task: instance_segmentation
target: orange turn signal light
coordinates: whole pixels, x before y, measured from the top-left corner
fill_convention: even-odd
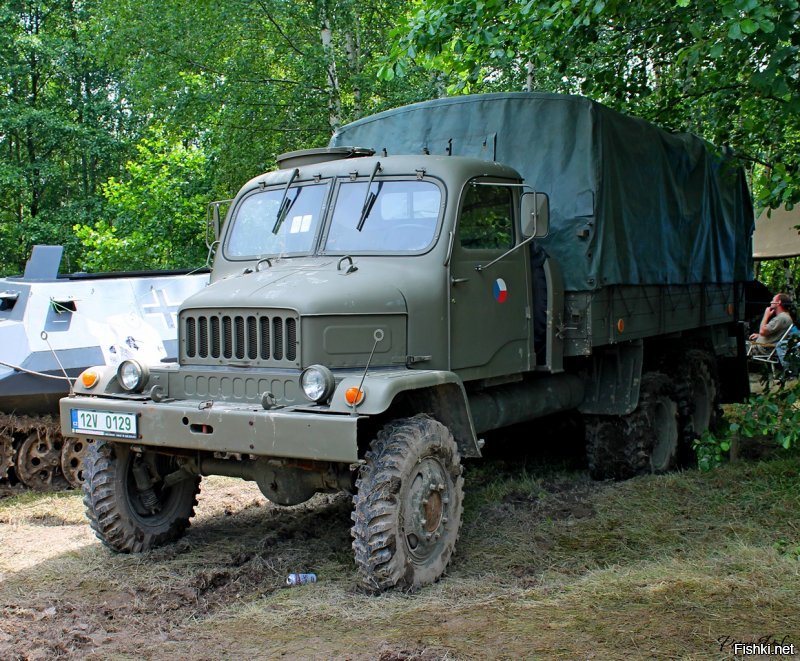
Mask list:
[[[91,388],[95,386],[99,380],[99,374],[95,370],[91,369],[87,369],[81,374],[80,379],[83,386],[87,388]]]
[[[346,390],[344,395],[346,401],[349,406],[355,406],[363,402],[365,395],[364,391],[357,387],[351,387]]]
[[[625,323],[624,319],[620,318],[617,322],[617,329],[619,333],[623,333],[625,328]]]

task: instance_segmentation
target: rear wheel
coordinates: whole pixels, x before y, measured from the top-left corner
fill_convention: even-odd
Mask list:
[[[665,374],[650,371],[643,376],[640,388],[639,404],[632,413],[621,417],[597,416],[588,420],[586,426],[587,453],[591,475],[596,479],[626,479],[637,475],[667,472],[677,466],[681,439],[675,390],[672,382]]]
[[[681,435],[681,442],[679,450],[679,465],[691,465],[695,463],[694,442],[707,430],[714,430],[722,414],[720,403],[720,386],[717,374],[715,357],[711,352],[700,349],[691,349],[669,355],[668,370],[675,384],[676,400],[678,404],[678,416]]]
[[[590,474],[593,479],[623,479],[630,476],[630,471],[625,446],[624,424],[620,417],[612,416],[591,416],[586,419],[585,425],[587,457]]]
[[[433,583],[443,574],[453,553],[461,523],[463,504],[463,479],[458,448],[449,430],[439,422],[423,414],[389,423],[379,434],[365,458],[366,462],[356,483],[352,533],[355,558],[363,587],[373,591],[381,591],[393,588],[409,589]]]
[[[713,356],[708,352],[700,350],[690,350],[686,354],[675,377],[677,385],[687,393],[688,409],[686,413],[687,421],[693,437],[699,437],[704,431],[714,428],[718,419],[720,409],[719,400],[720,387],[715,368]]]
[[[677,466],[681,438],[678,420],[678,407],[672,382],[666,375],[656,372],[651,372],[643,376],[640,392],[640,400],[637,409],[627,417],[625,430],[632,474],[665,473]]]
[[[84,505],[92,528],[99,539],[113,550],[119,552],[141,552],[174,541],[183,535],[193,514],[200,481],[200,477],[189,477],[168,486],[163,478],[178,469],[174,458],[149,452],[139,454],[131,451],[127,445],[97,441],[89,446],[83,470]]]

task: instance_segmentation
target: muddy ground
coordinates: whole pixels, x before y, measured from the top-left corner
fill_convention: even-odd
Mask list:
[[[319,496],[295,508],[273,508],[252,484],[225,478],[204,478],[196,516],[187,535],[177,543],[140,555],[115,555],[99,543],[85,522],[79,493],[14,497],[0,502],[0,659],[172,659],[269,658],[403,659],[564,658],[732,658],[717,642],[725,636],[748,641],[766,635],[800,637],[796,606],[800,592],[800,561],[776,550],[773,538],[800,545],[796,521],[798,464],[776,465],[775,474],[735,477],[723,473],[711,478],[694,472],[616,484],[591,482],[580,467],[557,468],[492,459],[467,468],[467,511],[456,556],[443,580],[414,594],[365,595],[357,589],[350,545],[351,501],[347,494]],[[287,573],[316,571],[318,583],[291,589],[285,586]],[[748,479],[754,486],[740,504],[735,501]],[[782,475],[788,481],[784,492],[772,489]]]
[[[434,659],[467,657],[412,634],[404,645],[371,637],[365,645],[358,642],[349,650],[345,629],[339,642],[315,635],[315,617],[329,618],[328,609],[380,611],[382,601],[402,599],[410,606],[430,607],[431,594],[376,596],[364,595],[358,588],[350,549],[351,499],[347,494],[317,496],[309,503],[293,508],[274,508],[251,483],[225,478],[204,478],[196,516],[187,536],[174,545],[138,556],[114,555],[99,543],[84,520],[79,494],[67,493],[54,496],[28,496],[12,509],[0,513],[0,659],[104,658],[271,658]],[[545,504],[529,493],[513,490],[498,501],[497,511],[538,508],[543,519],[582,518],[592,513],[584,497],[595,487],[584,479],[552,481],[546,487],[559,496]],[[229,627],[219,623],[238,609],[284,609],[284,595],[301,607],[305,598],[314,601],[307,620],[300,614],[291,631],[271,630],[256,647],[239,637],[243,626],[249,630],[243,638],[252,638],[251,622],[237,614]],[[462,617],[443,620],[441,610],[449,609],[445,599],[428,625],[437,622],[453,635],[475,623]],[[287,573],[315,571],[320,579],[316,584],[292,589],[285,585]],[[513,579],[524,583],[524,568],[516,567]],[[215,621],[214,634],[202,625],[206,621]]]

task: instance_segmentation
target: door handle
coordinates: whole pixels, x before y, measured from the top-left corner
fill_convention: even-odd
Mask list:
[[[467,282],[469,281],[469,278],[459,278],[451,277],[451,285],[455,285]]]

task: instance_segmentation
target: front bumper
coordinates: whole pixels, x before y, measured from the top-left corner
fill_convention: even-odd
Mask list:
[[[80,396],[73,396],[60,399],[61,428],[64,436],[92,437],[72,432],[72,410],[136,414],[138,419],[138,439],[103,436],[111,441],[136,445],[199,451],[241,453],[259,456],[350,463],[358,462],[357,426],[359,415],[329,414],[287,409],[264,410],[261,406],[243,403],[170,401],[166,402],[138,401]]]

